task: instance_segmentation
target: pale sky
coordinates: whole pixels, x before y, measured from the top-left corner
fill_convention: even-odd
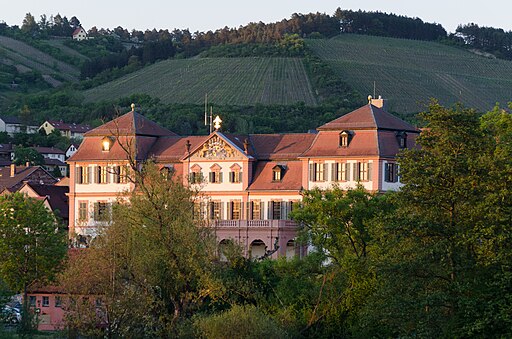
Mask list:
[[[113,28],[120,26],[129,30],[164,29],[188,29],[192,32],[214,30],[227,26],[231,28],[259,21],[266,23],[275,22],[285,18],[290,18],[293,13],[302,13],[319,12],[332,15],[337,7],[354,10],[378,11],[420,18],[425,21],[439,23],[449,32],[453,32],[458,25],[473,22],[483,26],[490,26],[512,31],[512,21],[509,16],[512,11],[512,0],[432,0],[428,1],[408,0],[262,0],[251,1],[233,0],[196,1],[186,0],[173,1],[163,0],[0,0],[0,20],[10,25],[20,25],[26,13],[31,12],[38,22],[41,14],[54,15],[58,13],[69,18],[76,16],[87,31],[93,26],[100,28]]]

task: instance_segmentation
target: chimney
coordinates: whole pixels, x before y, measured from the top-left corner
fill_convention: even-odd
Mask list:
[[[380,96],[376,99],[371,98],[370,101],[371,104],[376,107],[381,108],[385,110],[386,108],[386,100],[382,98],[382,96],[378,95]]]
[[[16,166],[15,164],[11,164],[10,167],[10,177],[14,177],[16,174]]]

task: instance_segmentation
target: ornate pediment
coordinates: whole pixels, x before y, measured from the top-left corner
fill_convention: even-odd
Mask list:
[[[218,135],[214,135],[203,144],[199,149],[195,151],[191,158],[198,159],[242,159],[243,155],[233,146],[228,143],[220,137]]]

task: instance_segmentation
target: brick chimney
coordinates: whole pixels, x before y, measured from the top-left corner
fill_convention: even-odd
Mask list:
[[[15,164],[11,164],[10,167],[10,177],[14,177],[16,174],[16,166]]]
[[[371,98],[370,101],[371,104],[376,107],[381,108],[385,110],[386,108],[386,100],[382,98],[383,97],[379,95],[379,96],[377,99]]]

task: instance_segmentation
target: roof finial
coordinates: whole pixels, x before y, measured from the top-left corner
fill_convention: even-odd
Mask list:
[[[372,96],[370,95],[368,95],[368,103],[371,104],[372,102]]]
[[[216,131],[220,129],[222,121],[220,117],[219,118],[218,114],[214,120],[213,119],[214,127]]]
[[[134,112],[135,108],[135,104],[133,102],[131,105],[132,112]]]

